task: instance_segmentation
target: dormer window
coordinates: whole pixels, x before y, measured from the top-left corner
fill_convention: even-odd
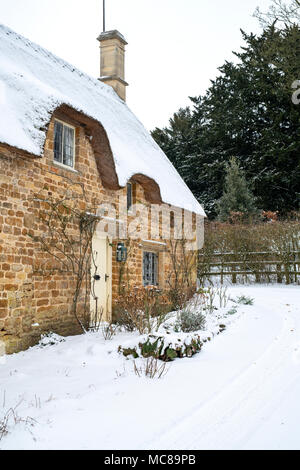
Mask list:
[[[74,168],[75,156],[75,128],[60,121],[55,120],[54,129],[54,161],[58,163],[69,167]]]

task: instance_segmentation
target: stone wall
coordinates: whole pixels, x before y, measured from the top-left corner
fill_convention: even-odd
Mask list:
[[[45,208],[42,199],[63,197],[67,194],[76,196],[82,211],[89,205],[97,206],[104,202],[110,203],[117,200],[122,193],[125,197],[126,189],[110,190],[103,187],[95,159],[90,137],[86,132],[85,127],[79,125],[70,118],[67,122],[76,126],[76,135],[75,170],[63,168],[53,162],[54,117],[50,122],[43,157],[37,158],[6,146],[0,145],[0,341],[4,341],[7,353],[17,352],[37,343],[42,333],[53,331],[63,335],[80,334],[80,328],[71,313],[71,308],[75,282],[74,275],[58,272],[57,265],[47,253],[43,252],[34,237],[46,233],[46,229],[39,216]],[[130,255],[126,268],[127,281],[132,285],[142,285],[142,266],[143,250],[159,251],[160,265],[160,287],[166,287],[166,280],[171,270],[167,247],[162,239],[160,244],[150,244],[142,239],[131,241]],[[112,298],[119,292],[120,264],[116,262],[116,242],[114,242],[113,261]],[[134,196],[136,201],[147,206],[143,187],[136,182]],[[47,270],[40,270],[41,264],[47,262]],[[83,190],[85,195],[85,200],[79,198]]]

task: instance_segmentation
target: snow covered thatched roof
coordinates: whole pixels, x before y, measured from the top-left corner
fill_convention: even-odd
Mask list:
[[[0,142],[21,149],[37,156],[42,156],[46,135],[46,129],[54,111],[62,105],[67,105],[97,121],[103,126],[107,134],[114,159],[116,172],[120,186],[125,186],[128,180],[135,174],[142,174],[154,180],[159,185],[162,201],[204,215],[204,211],[166,156],[152,138],[148,132],[128,107],[117,95],[112,88],[96,79],[92,78],[51,53],[0,24]]]

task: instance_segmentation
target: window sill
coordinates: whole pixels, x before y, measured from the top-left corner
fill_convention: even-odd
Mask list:
[[[58,168],[66,170],[77,174],[79,173],[76,169],[69,166],[63,164],[56,161],[53,161],[52,164]]]

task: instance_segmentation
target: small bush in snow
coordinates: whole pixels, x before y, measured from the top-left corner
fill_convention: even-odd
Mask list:
[[[116,333],[118,328],[118,326],[113,324],[108,323],[102,326],[102,333],[103,337],[105,340],[106,341],[112,340]]]
[[[204,330],[206,323],[205,316],[200,313],[195,313],[188,310],[183,310],[185,311],[180,312],[175,326],[175,331],[180,332],[178,331],[182,331],[186,333],[195,332],[195,331]]]
[[[33,418],[29,417],[24,418],[19,416],[17,412],[17,407],[21,404],[19,403],[16,407],[12,408],[11,408],[1,417],[0,415],[0,441],[6,436],[13,427],[19,424],[23,424],[27,427],[28,426],[33,427],[36,423],[36,422]]]
[[[1,418],[0,419],[0,442],[2,438],[8,434],[8,422],[9,418],[8,414],[6,414]]]
[[[200,351],[203,345],[199,335],[195,334],[191,335],[181,333],[180,337],[171,339],[167,336],[162,336],[148,335],[135,346],[126,348],[119,346],[119,352],[123,354],[125,357],[132,356],[136,359],[140,357],[147,358],[153,357],[153,358],[161,360],[164,362],[170,362],[177,358],[191,357]]]
[[[213,287],[209,287],[205,289],[200,289],[199,293],[202,299],[203,299],[204,309],[206,311],[209,313],[214,313],[212,312],[217,309],[216,308],[214,305],[214,302],[216,294],[216,292],[214,288]]]
[[[144,375],[149,378],[153,379],[156,378],[160,379],[167,374],[168,370],[166,368],[166,363],[160,364],[159,363],[158,359],[154,358],[155,357],[150,357],[144,362],[142,366],[138,367],[135,361],[134,362],[134,371],[137,376],[140,377]]]
[[[202,302],[202,307],[206,312],[211,313],[219,309],[214,305],[217,298],[219,301],[219,308],[226,308],[229,298],[227,291],[227,287],[222,286],[216,287],[211,286],[206,288],[201,288],[197,291],[198,295]]]
[[[114,324],[118,325],[121,329],[123,329],[128,332],[132,332],[136,330],[135,325],[133,321],[127,311],[122,307],[118,305],[115,305],[113,309],[112,319]]]
[[[40,347],[43,347],[55,345],[65,341],[66,340],[62,337],[52,332],[48,332],[50,333],[44,334],[42,335],[39,344]]]
[[[236,301],[238,304],[247,305],[253,305],[254,303],[254,299],[251,298],[244,295],[240,296],[239,296]]]
[[[227,287],[221,286],[217,288],[217,293],[219,300],[219,304],[220,308],[226,308],[229,298],[229,297],[227,294]]]
[[[160,325],[162,324],[170,310],[167,296],[155,286],[150,286],[144,287],[136,286],[133,288],[129,289],[118,296],[115,303],[114,314],[113,321],[123,326],[129,331],[137,330],[141,334],[149,334],[153,331],[157,331]]]
[[[237,313],[237,307],[233,307],[226,313],[229,315],[233,315]]]

